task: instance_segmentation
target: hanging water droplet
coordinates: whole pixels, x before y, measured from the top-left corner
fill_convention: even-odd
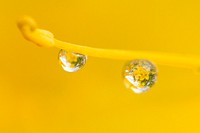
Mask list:
[[[79,70],[85,65],[87,58],[87,56],[80,54],[72,52],[69,52],[61,49],[59,53],[59,62],[64,70],[68,72],[75,72]]]
[[[128,62],[124,67],[123,74],[124,82],[126,87],[133,90],[134,92],[139,94],[140,93],[144,92],[148,90],[154,85],[157,80],[157,70],[155,65],[154,65],[150,62],[146,60],[135,60]]]

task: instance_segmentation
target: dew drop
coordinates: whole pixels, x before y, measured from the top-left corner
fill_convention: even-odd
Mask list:
[[[157,80],[157,70],[156,66],[149,61],[145,60],[133,60],[129,62],[124,66],[123,75],[123,77],[126,88],[133,90],[137,94],[145,92],[151,88],[155,83]]]
[[[68,72],[75,72],[79,70],[86,64],[87,56],[80,54],[72,52],[69,52],[61,49],[59,53],[59,62],[64,70]]]

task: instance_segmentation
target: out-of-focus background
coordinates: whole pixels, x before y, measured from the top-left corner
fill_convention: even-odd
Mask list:
[[[23,15],[29,15],[36,19],[40,27],[52,31],[58,39],[87,46],[114,49],[156,51],[174,53],[194,54],[199,55],[200,41],[200,2],[196,0],[180,0],[176,1],[172,0],[151,0],[153,1],[143,0],[136,1],[130,0],[123,0],[123,1],[111,0],[15,0],[0,1],[0,102],[0,132],[3,133],[170,133],[187,132],[199,133],[200,105],[200,88],[199,84],[200,80],[199,75],[195,75],[192,70],[162,66],[158,66],[159,72],[158,82],[149,92],[139,95],[125,88],[122,79],[122,67],[126,61],[120,61],[94,58],[90,57],[85,67],[77,73],[67,73],[59,66],[57,57],[59,49],[53,48],[49,49],[37,47],[23,38],[16,26],[16,22],[17,18]]]

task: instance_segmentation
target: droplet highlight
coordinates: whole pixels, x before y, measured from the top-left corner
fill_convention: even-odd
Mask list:
[[[85,65],[87,60],[87,56],[77,53],[66,51],[61,49],[59,53],[59,62],[64,70],[68,72],[75,72],[79,70]]]
[[[147,91],[154,85],[157,80],[157,70],[156,66],[149,61],[147,60],[133,60],[129,62],[124,66],[123,75],[124,81],[126,88],[133,90],[135,93],[139,94]]]

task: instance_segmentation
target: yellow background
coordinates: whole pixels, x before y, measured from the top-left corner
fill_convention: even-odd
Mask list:
[[[139,95],[125,88],[123,83],[121,74],[123,65],[126,61],[120,61],[94,58],[90,57],[84,69],[76,73],[67,73],[61,69],[57,61],[58,49],[54,48],[50,49],[40,48],[23,39],[16,26],[16,21],[19,16],[26,14],[31,16],[36,19],[40,27],[52,31],[58,39],[74,43],[95,47],[134,50],[159,51],[173,53],[195,54],[200,55],[199,51],[200,37],[200,2],[196,0],[120,0],[42,0],[1,0],[0,5],[0,86],[0,132],[3,133],[166,133],[181,133],[186,132],[199,133],[200,109],[200,80],[199,75],[195,75],[192,70],[162,66],[158,66],[159,70],[159,76],[157,84],[147,93]]]

